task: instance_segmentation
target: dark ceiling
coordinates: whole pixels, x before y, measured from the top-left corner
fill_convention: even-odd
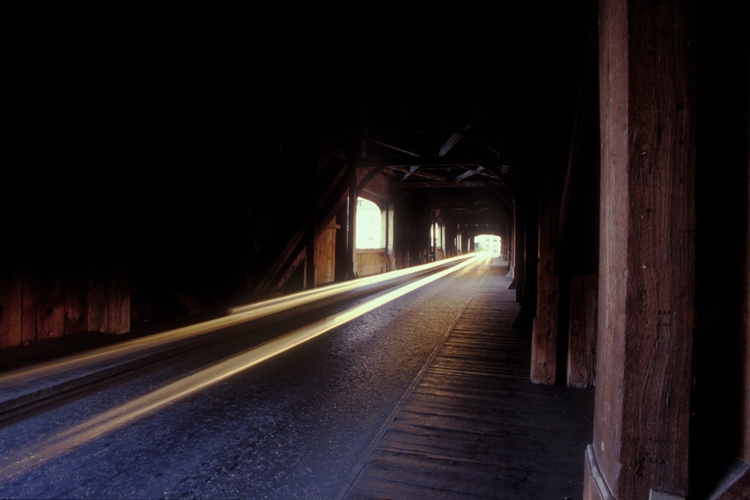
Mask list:
[[[19,199],[44,199],[43,208],[77,198],[87,200],[72,208],[83,218],[93,218],[91,207],[109,207],[117,213],[128,199],[144,205],[142,218],[132,224],[145,223],[156,210],[205,210],[205,205],[226,204],[243,192],[236,172],[250,169],[249,182],[260,207],[279,194],[280,186],[295,174],[271,165],[279,145],[333,140],[356,152],[365,144],[364,166],[379,166],[403,188],[439,187],[443,209],[453,217],[508,217],[509,198],[519,179],[532,179],[564,170],[591,28],[596,26],[595,5],[589,1],[414,3],[349,2],[336,6],[312,2],[267,1],[235,5],[132,4],[30,8],[18,14],[8,75],[14,120],[12,160]],[[207,186],[217,193],[212,199],[205,194]],[[441,187],[462,182],[464,189]],[[97,187],[82,192],[80,186],[93,184]]]

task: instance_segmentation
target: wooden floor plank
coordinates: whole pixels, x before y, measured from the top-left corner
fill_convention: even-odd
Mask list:
[[[389,426],[343,497],[348,499],[417,498],[443,499],[474,498],[534,499],[541,498],[581,498],[584,450],[592,438],[593,391],[534,385],[529,382],[530,334],[510,326],[518,310],[514,291],[507,289],[509,279],[503,267],[494,266],[469,302],[456,324]]]

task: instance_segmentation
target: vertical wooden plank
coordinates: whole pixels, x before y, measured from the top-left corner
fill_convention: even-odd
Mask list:
[[[22,318],[23,296],[23,282],[21,273],[15,270],[8,269],[0,271],[0,348],[20,345],[22,342]]]
[[[124,265],[119,264],[112,267],[108,280],[106,293],[107,297],[107,313],[106,332],[116,334],[127,333],[130,329],[130,295],[128,275]]]
[[[553,193],[553,188],[549,185],[542,194],[540,199],[538,244],[539,256],[537,275],[537,290],[536,313],[533,320],[532,335],[531,368],[530,378],[533,383],[554,385],[556,381],[557,359],[557,332],[558,324],[557,320],[559,291],[559,278],[555,273],[555,254],[557,243],[557,225],[559,209],[559,203]]]
[[[108,327],[108,296],[104,273],[100,269],[89,271],[88,280],[87,319],[87,330],[91,332],[106,332]]]
[[[37,340],[37,309],[39,301],[39,290],[37,277],[31,272],[27,270],[23,273],[22,282],[22,343],[27,344]]]
[[[594,385],[595,381],[597,311],[598,279],[596,273],[571,277],[571,294],[568,355],[567,378],[567,385],[571,387],[585,388]]]
[[[65,320],[65,289],[64,282],[58,270],[48,269],[41,274],[39,282],[39,301],[37,309],[37,340],[42,339],[60,336],[64,334]]]
[[[337,227],[334,223],[334,219],[332,219],[328,227],[318,239],[315,247],[316,253],[315,259],[316,261],[316,285],[331,283],[335,280],[336,254],[336,237]]]
[[[626,161],[628,148],[628,129],[627,66],[628,52],[627,45],[628,29],[627,2],[620,0],[599,0],[599,76],[601,157],[600,162],[600,202],[599,303],[603,305],[598,312],[597,377],[594,436],[591,450],[595,459],[587,461],[586,475],[593,484],[596,477],[612,492],[619,487],[620,465],[617,458],[622,447],[622,425],[620,417],[623,405],[620,389],[624,384],[621,360],[625,354],[623,338],[612,333],[624,329],[626,313],[625,309],[626,225],[616,217],[628,211],[627,171],[619,165]],[[586,495],[587,500],[600,498]]]
[[[87,279],[83,269],[73,269],[66,272],[65,283],[65,322],[64,331],[65,335],[86,331],[87,327]]]

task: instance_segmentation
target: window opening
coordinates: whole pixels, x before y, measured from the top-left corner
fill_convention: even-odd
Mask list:
[[[355,233],[356,239],[355,244],[357,249],[378,249],[384,247],[382,235],[383,227],[382,212],[376,203],[363,198],[358,198],[357,202],[356,223],[356,228]]]

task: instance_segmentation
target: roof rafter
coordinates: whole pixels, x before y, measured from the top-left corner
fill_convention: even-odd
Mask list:
[[[460,140],[464,136],[461,134],[468,132],[475,124],[477,120],[478,116],[475,115],[463,128],[460,132],[454,132],[443,145],[440,149],[437,155],[438,157],[442,157],[446,155]]]

